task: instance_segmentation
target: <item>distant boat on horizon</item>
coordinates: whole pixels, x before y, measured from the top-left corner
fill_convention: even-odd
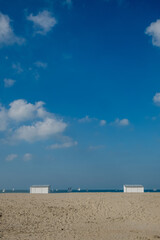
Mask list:
[[[5,189],[3,189],[2,191],[4,194],[5,190]]]
[[[80,191],[82,189],[79,188],[76,190]]]

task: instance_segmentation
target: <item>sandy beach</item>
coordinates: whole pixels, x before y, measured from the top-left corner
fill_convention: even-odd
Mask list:
[[[70,240],[74,239],[79,240],[110,240],[114,239],[123,240],[136,239],[153,240],[160,239],[160,193],[129,194],[119,193],[64,193],[62,194],[35,195],[33,194],[0,194],[0,238],[7,240],[53,240]]]

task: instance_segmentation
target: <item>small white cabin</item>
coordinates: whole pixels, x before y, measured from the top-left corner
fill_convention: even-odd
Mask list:
[[[30,193],[37,194],[48,194],[50,191],[50,185],[34,185],[30,187]]]
[[[124,192],[127,193],[143,193],[144,191],[144,187],[141,185],[124,185],[123,188]]]

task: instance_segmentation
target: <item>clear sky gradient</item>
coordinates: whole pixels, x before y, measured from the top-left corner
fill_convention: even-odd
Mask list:
[[[160,0],[33,0],[0,0],[0,188],[27,188],[33,184],[50,184],[55,188],[66,188],[70,186],[74,188],[122,188],[122,184],[142,184],[147,188],[160,188],[160,10]]]

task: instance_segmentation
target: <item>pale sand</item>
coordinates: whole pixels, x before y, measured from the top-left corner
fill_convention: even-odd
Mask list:
[[[129,194],[121,193],[67,193],[65,194],[31,195],[29,194],[0,194],[0,238],[7,240],[58,240],[109,240],[116,239],[120,240],[141,239],[148,240],[155,239],[160,239],[160,193]]]

